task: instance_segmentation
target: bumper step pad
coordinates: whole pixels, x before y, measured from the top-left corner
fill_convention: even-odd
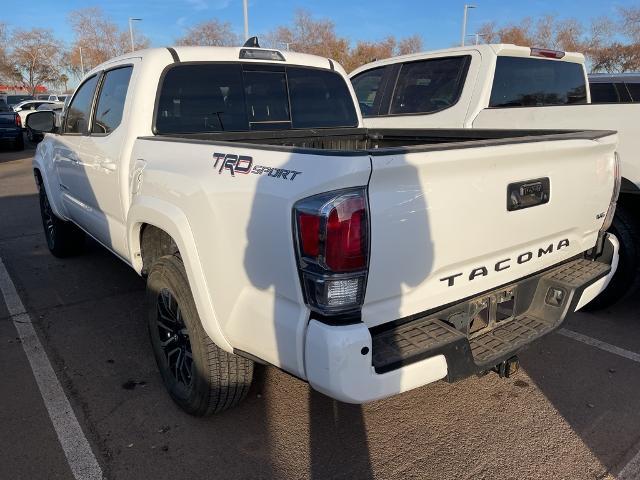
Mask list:
[[[382,373],[435,355],[444,354],[450,371],[457,367],[460,371],[450,372],[449,379],[456,379],[488,369],[513,355],[518,349],[558,327],[568,312],[574,309],[584,288],[611,271],[609,264],[583,259],[577,259],[513,285],[477,297],[423,317],[390,328],[372,330],[372,351],[373,365],[377,372]],[[531,307],[512,318],[496,323],[494,327],[471,338],[442,320],[453,310],[463,308],[467,304],[490,296],[506,289],[521,289],[523,296],[530,296],[523,301]],[[563,289],[565,296],[564,303],[559,306],[546,305],[545,300],[548,288]]]

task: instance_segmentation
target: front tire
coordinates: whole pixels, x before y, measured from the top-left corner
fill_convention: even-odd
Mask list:
[[[195,416],[204,416],[221,412],[237,405],[247,395],[253,376],[253,361],[222,350],[207,336],[201,324],[190,289],[185,269],[180,258],[174,255],[161,256],[152,266],[147,281],[147,306],[148,326],[153,352],[165,386],[173,400],[186,412]]]
[[[62,220],[56,216],[51,207],[44,185],[40,185],[40,189],[39,196],[42,221],[48,248],[53,255],[60,258],[68,257],[79,254],[82,250],[85,238],[84,233],[77,227],[71,223]]]
[[[612,225],[609,231],[615,235],[620,242],[619,261],[617,269],[607,288],[591,302],[582,309],[586,311],[595,311],[609,307],[624,298],[628,298],[634,295],[640,287],[640,226],[638,220],[633,211],[619,204],[616,211]]]

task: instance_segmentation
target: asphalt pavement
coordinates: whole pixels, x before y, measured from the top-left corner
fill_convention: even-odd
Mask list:
[[[0,256],[61,387],[106,479],[368,479],[640,479],[640,416],[637,412],[640,401],[640,299],[629,300],[602,312],[573,314],[564,324],[564,332],[550,334],[520,355],[522,369],[514,378],[502,379],[492,374],[451,384],[439,382],[388,399],[361,406],[341,404],[313,391],[307,384],[272,367],[259,368],[248,399],[237,408],[211,418],[192,418],[177,408],[166,394],[152,355],[143,315],[144,282],[129,267],[91,241],[83,255],[65,260],[55,259],[46,248],[31,168],[32,146],[23,152],[0,151]],[[19,323],[0,296],[0,472],[0,479],[73,479],[70,460],[66,455],[16,328]]]

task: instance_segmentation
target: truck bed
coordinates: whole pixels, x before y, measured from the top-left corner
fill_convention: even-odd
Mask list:
[[[327,154],[348,154],[361,155],[365,152],[374,155],[387,155],[413,152],[455,149],[483,146],[494,146],[518,143],[527,143],[545,141],[579,139],[593,140],[615,134],[615,131],[599,130],[537,130],[473,129],[385,129],[346,128],[340,129],[291,130],[281,131],[228,132],[201,134],[181,134],[146,136],[139,138],[146,140],[239,146],[244,145],[255,148],[258,144],[263,149],[289,152],[319,154],[319,150]]]

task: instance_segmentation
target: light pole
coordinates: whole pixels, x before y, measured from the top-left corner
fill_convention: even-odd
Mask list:
[[[248,40],[249,36],[248,14],[248,0],[243,0],[244,25],[244,33],[245,41]]]
[[[140,21],[143,19],[139,18],[131,18],[131,17],[128,19],[129,23],[130,38],[131,46],[131,52],[135,51],[133,28],[132,22],[135,21]]]
[[[466,30],[467,20],[468,10],[476,7],[475,5],[467,4],[465,4],[464,7],[463,22],[462,27],[461,42],[461,46],[465,46]]]

